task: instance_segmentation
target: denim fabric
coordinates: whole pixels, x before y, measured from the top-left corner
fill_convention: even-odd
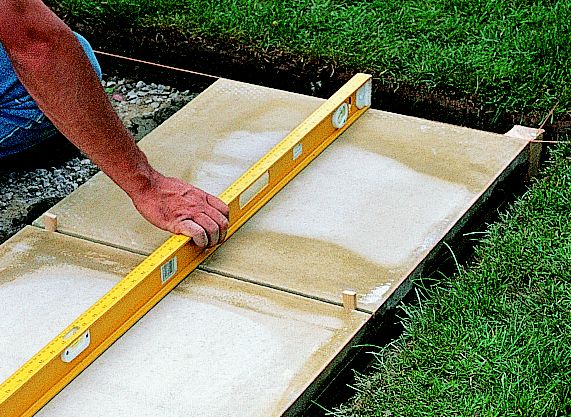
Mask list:
[[[2,45],[0,43],[0,158],[17,153],[33,146],[51,137],[57,133],[56,129],[42,112],[18,79]],[[101,80],[101,69],[91,47],[85,38],[75,33],[98,76]]]

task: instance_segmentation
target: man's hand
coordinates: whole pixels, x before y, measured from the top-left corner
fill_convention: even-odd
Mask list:
[[[201,248],[218,244],[224,241],[228,227],[229,208],[226,204],[216,197],[180,180],[163,176],[155,171],[150,187],[141,192],[131,195],[134,204],[137,209],[149,222],[162,229],[177,234],[181,234],[191,237],[196,245]]]

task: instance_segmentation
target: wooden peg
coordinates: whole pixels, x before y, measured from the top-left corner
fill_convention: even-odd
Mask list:
[[[345,310],[349,312],[355,310],[357,307],[357,294],[355,291],[349,290],[345,290],[342,294],[343,306]]]
[[[48,212],[43,215],[43,221],[45,230],[52,232],[55,232],[57,229],[58,223],[57,219],[57,215]]]

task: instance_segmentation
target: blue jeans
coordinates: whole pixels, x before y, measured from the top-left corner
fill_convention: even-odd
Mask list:
[[[32,147],[57,134],[57,130],[43,113],[18,79],[2,45],[0,43],[0,158],[15,154]],[[87,40],[79,34],[75,34],[78,39],[98,76],[101,80],[101,69],[92,49]]]

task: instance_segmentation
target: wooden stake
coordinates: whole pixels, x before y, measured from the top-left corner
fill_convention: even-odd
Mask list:
[[[57,220],[57,216],[54,214],[48,212],[43,215],[43,221],[45,230],[52,232],[56,232],[58,224]]]
[[[357,309],[357,294],[355,291],[349,290],[345,290],[342,294],[343,306],[345,310],[349,312]]]
[[[519,125],[515,125],[509,132],[505,133],[506,136],[522,139],[530,141],[529,150],[529,158],[528,179],[535,177],[539,171],[541,156],[543,152],[543,143],[540,141],[545,131],[541,128],[537,129]]]

